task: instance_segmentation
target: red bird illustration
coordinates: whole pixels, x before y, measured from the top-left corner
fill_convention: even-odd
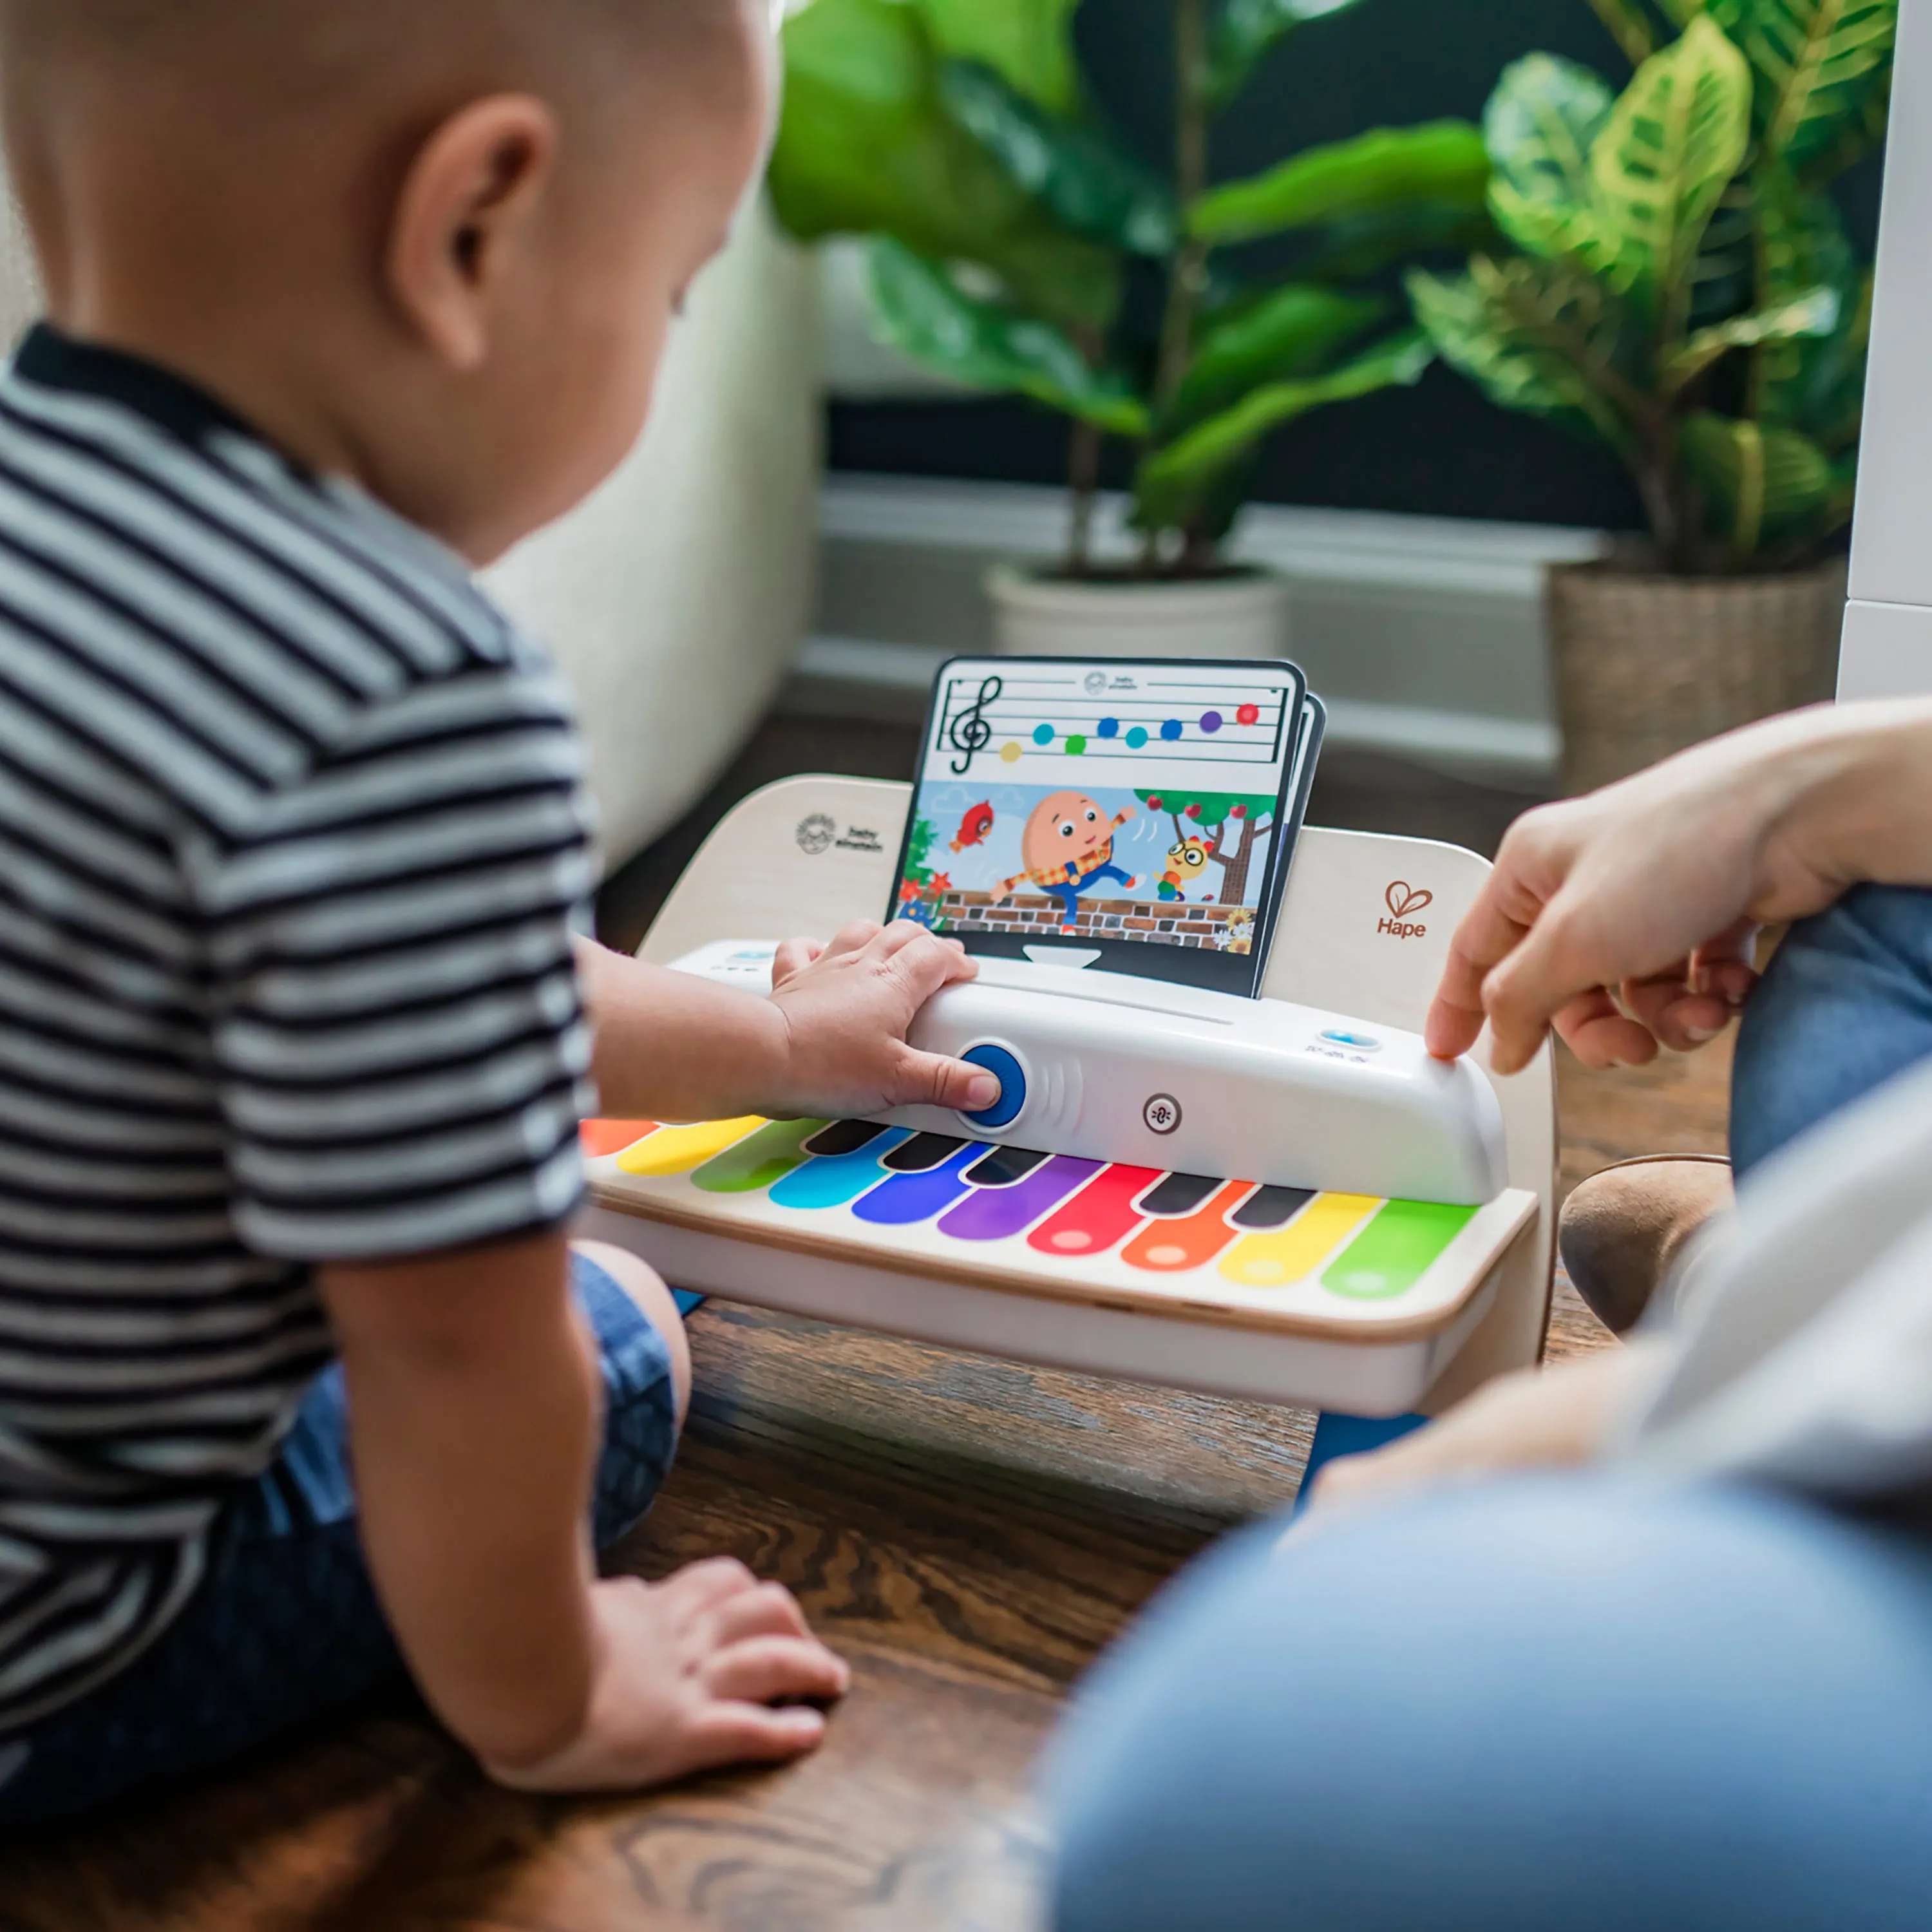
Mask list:
[[[950,849],[956,854],[983,842],[994,824],[995,815],[989,802],[982,802],[968,810],[963,818],[958,836],[950,843]]]

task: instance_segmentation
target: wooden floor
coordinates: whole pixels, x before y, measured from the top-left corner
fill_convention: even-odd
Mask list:
[[[0,1932],[580,1932],[697,1927],[754,1932],[1018,1932],[1036,1924],[1041,1841],[1028,1801],[1029,1774],[1063,1700],[1093,1655],[1178,1566],[1228,1526],[1292,1498],[1308,1446],[1310,1416],[1036,1371],[713,1304],[692,1322],[698,1394],[677,1471],[623,1561],[644,1575],[724,1550],[796,1588],[817,1624],[856,1664],[856,1686],[817,1760],[778,1774],[717,1778],[652,1798],[591,1805],[524,1800],[491,1790],[400,1694],[225,1775],[70,1830],[0,1846]],[[1628,1154],[1722,1148],[1727,1057],[1714,1052],[1608,1076],[1562,1066],[1563,1174],[1568,1184]],[[726,785],[660,850],[614,883],[604,908],[608,938],[633,940],[707,821],[739,790],[788,770],[836,768],[896,775],[910,766],[904,734],[788,722],[768,728]],[[1315,818],[1491,847],[1522,800],[1388,765],[1335,758],[1325,773]],[[1609,1338],[1561,1284],[1552,1354],[1604,1346]]]

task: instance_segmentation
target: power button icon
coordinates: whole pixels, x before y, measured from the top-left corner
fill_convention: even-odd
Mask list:
[[[1171,1095],[1162,1094],[1149,1097],[1143,1108],[1143,1121],[1148,1129],[1156,1135],[1163,1136],[1172,1134],[1181,1124],[1182,1114],[1179,1102]]]

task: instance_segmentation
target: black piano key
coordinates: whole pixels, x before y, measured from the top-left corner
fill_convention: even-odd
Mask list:
[[[950,1137],[936,1133],[922,1132],[915,1135],[885,1156],[881,1165],[890,1171],[903,1173],[924,1172],[938,1168],[967,1143],[964,1137]]]
[[[879,1137],[886,1130],[884,1127],[864,1121],[846,1120],[831,1124],[804,1144],[804,1151],[818,1158],[833,1158],[856,1152]]]
[[[1142,1213],[1150,1216],[1170,1217],[1186,1215],[1204,1202],[1222,1183],[1216,1178],[1181,1173],[1172,1173],[1155,1184],[1142,1196],[1137,1204]]]
[[[1284,1226],[1314,1197],[1315,1190],[1268,1185],[1260,1189],[1230,1216],[1234,1225],[1246,1229],[1266,1231]]]
[[[996,1147],[966,1171],[964,1178],[970,1184],[982,1188],[998,1188],[1015,1185],[1048,1158],[1045,1153],[1015,1148]]]

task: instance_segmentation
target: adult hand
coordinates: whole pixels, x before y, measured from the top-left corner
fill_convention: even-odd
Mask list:
[[[1607,1448],[1617,1423],[1654,1372],[1654,1345],[1640,1343],[1598,1352],[1553,1366],[1519,1372],[1492,1381],[1429,1426],[1378,1450],[1336,1459],[1320,1472],[1288,1539],[1298,1538],[1304,1530],[1417,1492],[1515,1470],[1574,1466],[1594,1460]]]
[[[1510,828],[1483,893],[1459,927],[1425,1031],[1430,1051],[1446,1059],[1468,1050],[1488,1018],[1498,1072],[1518,1072],[1534,1057],[1552,1025],[1588,1066],[1648,1064],[1662,1046],[1684,1051],[1718,1036],[1742,1005],[1756,980],[1751,953],[1757,928],[1822,910],[1859,878],[1881,876],[1882,841],[1865,821],[1886,806],[1883,772],[1909,749],[1924,758],[1928,722],[1915,721],[1901,737],[1895,717],[1922,707],[1859,706],[1800,712],[1699,746],[1597,794],[1532,811]]]

